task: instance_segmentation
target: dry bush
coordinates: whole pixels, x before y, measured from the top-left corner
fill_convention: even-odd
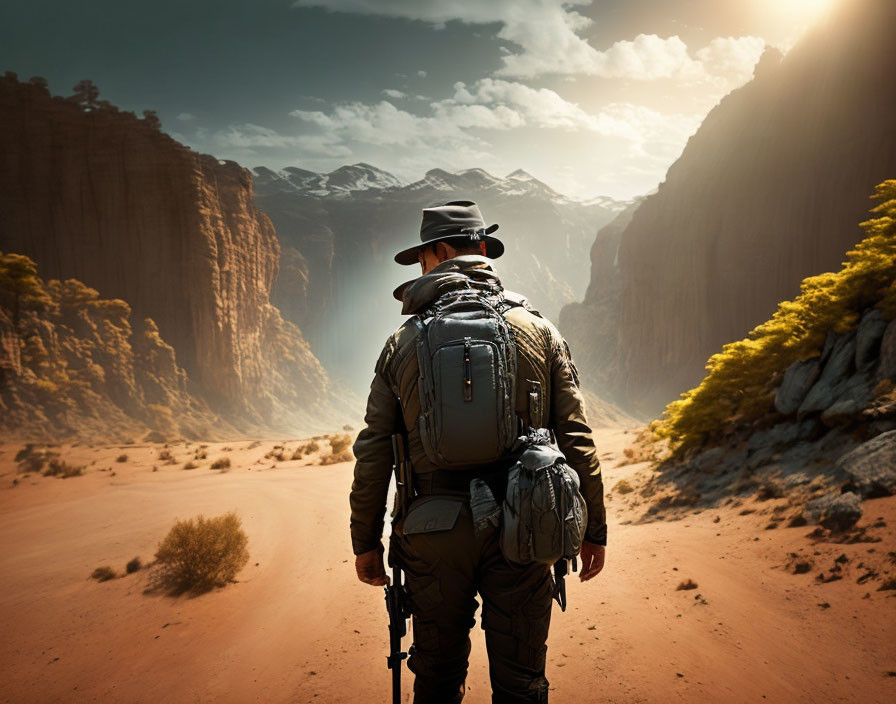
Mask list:
[[[231,467],[231,463],[230,458],[224,457],[214,461],[210,466],[211,469],[228,469]]]
[[[194,469],[198,467],[198,463],[195,462],[191,460],[191,461],[186,462],[183,467],[183,469],[188,470]]]
[[[108,581],[117,577],[117,572],[109,566],[103,566],[95,569],[91,575],[91,578],[101,582]]]
[[[205,459],[207,458],[207,454],[205,450],[201,448],[196,451],[194,455],[194,459],[199,460]]]
[[[47,449],[39,450],[35,450],[34,444],[28,444],[16,454],[14,461],[18,464],[18,471],[21,473],[41,473],[47,463],[52,461],[59,457],[59,453],[53,452]]]
[[[690,578],[678,584],[677,588],[676,586],[676,590],[690,590],[697,589],[698,587],[697,583]]]
[[[127,462],[128,458],[128,454],[123,454],[119,456],[116,459],[117,462],[122,463]]]
[[[82,476],[85,466],[76,466],[64,461],[55,458],[50,460],[48,468],[43,472],[44,476],[57,476],[63,479],[78,476]]]
[[[157,456],[159,460],[173,460],[173,457],[169,449],[163,449],[159,451]]]
[[[176,522],[159,546],[155,556],[161,573],[161,584],[178,591],[204,591],[216,586],[223,586],[230,582],[249,560],[249,554],[247,549],[248,539],[241,527],[241,522],[236,513],[231,512],[216,517],[206,518],[201,515],[193,519]]]
[[[614,486],[613,490],[620,494],[626,494],[630,493],[635,490],[628,481],[624,479],[622,479]]]
[[[139,557],[135,557],[126,564],[126,573],[131,574],[141,569],[142,563]]]
[[[312,440],[304,445],[302,448],[303,455],[311,454],[320,450],[320,444],[316,441]]]

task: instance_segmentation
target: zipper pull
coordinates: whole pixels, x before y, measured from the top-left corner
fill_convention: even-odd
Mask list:
[[[472,401],[472,375],[470,355],[471,343],[471,337],[464,337],[464,376],[463,385],[464,401],[467,402]]]

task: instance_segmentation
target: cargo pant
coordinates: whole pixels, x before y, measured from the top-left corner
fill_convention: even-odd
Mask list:
[[[439,493],[417,496],[406,515],[393,527],[388,561],[404,568],[411,605],[413,642],[407,667],[416,674],[414,704],[460,703],[463,698],[471,644],[469,634],[475,622],[477,592],[483,601],[481,624],[485,634],[494,704],[548,702],[548,682],[545,677],[546,643],[550,622],[553,585],[549,566],[539,564],[520,566],[508,562],[500,552],[497,529],[490,525],[478,534],[474,531],[468,496]]]

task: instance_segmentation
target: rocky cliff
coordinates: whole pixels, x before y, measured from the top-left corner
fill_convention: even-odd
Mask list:
[[[793,298],[803,277],[838,268],[844,254],[861,236],[855,225],[865,213],[873,186],[896,173],[896,95],[891,86],[896,67],[891,28],[896,24],[896,5],[888,0],[858,0],[842,3],[828,21],[812,29],[783,59],[770,50],[758,64],[753,81],[722,99],[691,139],[655,194],[645,199],[622,236],[619,251],[621,298],[619,340],[615,353],[583,370],[586,378],[598,376],[602,367],[621,368],[618,392],[632,407],[651,415],[703,378],[703,363],[716,348],[743,335],[773,312],[778,301]],[[586,297],[585,306],[593,307],[592,327],[597,331],[607,325],[596,302]]]
[[[506,244],[506,253],[495,264],[507,287],[527,295],[544,314],[555,321],[561,306],[582,296],[588,283],[587,253],[595,231],[628,205],[608,198],[582,203],[561,195],[520,169],[501,179],[477,168],[454,173],[434,168],[419,181],[403,186],[393,175],[367,164],[354,164],[323,175],[292,167],[277,172],[260,166],[253,171],[256,204],[273,218],[283,251],[281,268],[274,285],[274,301],[288,319],[300,326],[329,370],[366,390],[373,363],[385,338],[400,322],[399,307],[388,295],[396,284],[419,275],[419,267],[400,267],[392,261],[393,254],[419,239],[421,208],[461,198],[478,202],[488,223],[500,223],[498,235]]]
[[[55,279],[77,278],[105,297],[125,300],[138,319],[151,318],[174,351],[196,392],[214,408],[239,422],[266,423],[316,415],[327,394],[328,378],[296,326],[283,320],[270,302],[270,291],[278,269],[279,245],[272,223],[254,204],[250,174],[237,164],[194,153],[160,132],[152,114],[141,120],[93,97],[52,98],[42,85],[20,83],[10,74],[0,80],[0,250],[27,255],[37,262],[44,277]]]
[[[761,492],[790,497],[792,503],[805,503],[810,517],[834,528],[850,528],[861,514],[860,499],[896,493],[896,179],[878,185],[873,217],[861,224],[867,236],[847,254],[841,270],[803,280],[799,297],[780,304],[774,315],[742,340],[727,344],[707,363],[708,374],[698,386],[667,406],[663,419],[651,424],[651,431],[669,441],[669,451],[655,484],[676,484],[687,500],[713,502],[737,493]]]

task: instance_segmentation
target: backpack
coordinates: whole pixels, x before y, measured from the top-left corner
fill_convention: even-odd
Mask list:
[[[439,469],[469,469],[494,463],[504,457],[517,438],[518,423],[515,408],[517,361],[515,345],[510,328],[502,312],[519,303],[506,300],[498,288],[487,294],[470,288],[447,292],[438,298],[424,311],[415,316],[419,370],[418,389],[420,404],[418,428],[423,447],[430,462]]]
[[[532,432],[524,439],[524,448],[517,461],[509,471],[504,501],[501,510],[500,546],[503,554],[509,561],[520,564],[536,562],[551,565],[559,560],[575,558],[580,551],[587,524],[587,509],[584,498],[580,492],[578,475],[567,465],[565,456],[551,444],[547,429],[539,429]]]

